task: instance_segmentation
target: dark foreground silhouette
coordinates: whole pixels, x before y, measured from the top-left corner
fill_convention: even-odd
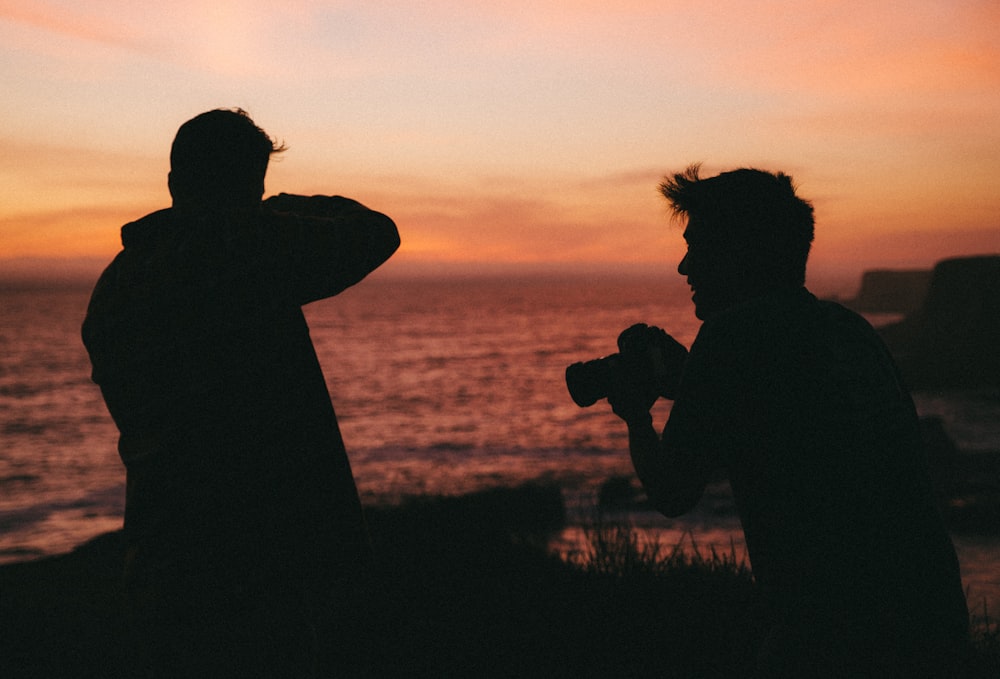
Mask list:
[[[660,188],[676,215],[684,218],[687,249],[676,270],[691,285],[695,315],[704,322],[689,351],[661,329],[637,323],[619,335],[619,354],[567,369],[567,382],[574,400],[583,407],[604,396],[626,425],[632,464],[654,506],[668,517],[680,516],[695,508],[712,476],[723,471],[731,484],[755,578],[770,612],[769,630],[758,651],[756,678],[857,677],[961,677],[967,651],[968,617],[956,555],[936,505],[917,411],[892,356],[874,329],[862,317],[836,303],[819,300],[805,287],[807,261],[814,235],[813,207],[797,195],[790,176],[745,168],[703,179],[696,165],[666,178]],[[659,397],[674,401],[662,430],[654,425],[650,409]]]
[[[122,227],[122,250],[101,276],[93,292],[82,331],[97,383],[120,434],[118,449],[127,471],[123,561],[129,617],[124,645],[130,650],[133,675],[162,666],[166,677],[194,672],[186,660],[198,657],[198,672],[211,677],[239,666],[241,676],[266,675],[305,657],[321,631],[347,639],[370,570],[370,545],[345,446],[301,306],[352,287],[389,258],[400,244],[396,227],[388,217],[341,196],[276,195],[262,201],[269,157],[282,149],[241,110],[213,110],[183,123],[172,143],[168,184],[173,205]],[[299,677],[314,676],[325,660],[317,656],[294,670]]]
[[[896,358],[907,382],[915,389],[954,388],[1000,388],[1000,259],[1000,255],[982,255],[973,257],[951,258],[938,262],[930,273],[927,290],[919,306],[908,313],[902,321],[879,330]]]
[[[665,545],[659,564],[646,559],[620,539],[611,543],[593,568],[552,557],[542,546],[550,530],[561,525],[563,508],[558,487],[528,486],[515,489],[500,489],[457,498],[426,498],[368,512],[376,559],[376,588],[356,631],[352,667],[332,676],[383,677],[543,677],[589,678],[659,676],[698,679],[745,677],[765,628],[762,606],[746,567],[712,558],[670,559],[671,545]],[[124,546],[119,532],[100,537],[67,555],[0,567],[0,676],[10,679],[29,677],[129,677],[128,630],[121,606],[120,563]],[[972,679],[987,679],[1000,673],[1000,650],[995,626],[979,629]],[[189,645],[182,661],[200,676],[255,676],[247,658],[234,657],[221,674],[205,674],[208,639]],[[178,658],[151,669],[147,676],[170,676]],[[339,639],[320,638],[317,645],[327,653],[341,646]],[[302,658],[289,657],[287,676],[293,676]],[[964,463],[958,463],[953,475],[964,476]],[[212,641],[226,642],[221,631]]]

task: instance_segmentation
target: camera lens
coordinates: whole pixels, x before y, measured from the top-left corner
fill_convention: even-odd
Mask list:
[[[574,363],[566,368],[566,382],[571,397],[576,404],[581,407],[589,407],[599,400],[607,397],[610,378],[611,364],[616,360],[616,355],[590,361]]]

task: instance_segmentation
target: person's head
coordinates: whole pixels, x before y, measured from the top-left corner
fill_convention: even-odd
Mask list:
[[[698,165],[692,165],[685,171],[665,178],[660,188],[676,215],[688,218],[684,235],[688,249],[678,268],[680,274],[686,276],[693,290],[697,316],[703,320],[743,300],[778,289],[800,287],[804,284],[806,264],[814,232],[813,208],[809,202],[798,197],[789,175],[752,169],[739,169],[708,178],[700,178]]]
[[[250,207],[258,205],[264,193],[264,179],[271,154],[283,151],[242,109],[216,109],[201,114],[184,123],[178,131],[171,147],[168,183],[175,207],[189,207],[199,209]]]

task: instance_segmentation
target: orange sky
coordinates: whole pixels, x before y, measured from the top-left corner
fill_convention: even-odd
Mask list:
[[[386,272],[511,263],[674,267],[684,245],[655,189],[662,175],[702,161],[706,175],[744,165],[787,171],[816,207],[818,228],[810,275],[856,278],[865,267],[926,267],[942,257],[1000,251],[1000,40],[1000,5],[995,0],[891,3],[798,2],[623,2],[425,2],[404,11],[389,2],[339,3],[296,0],[283,3],[178,0],[155,8],[122,0],[87,3],[0,0],[0,86],[3,90],[0,167],[0,271],[21,272],[45,258],[44,272],[95,271],[118,250],[118,226],[168,203],[166,180],[168,146],[179,124],[207,108],[241,106],[290,149],[269,172],[268,191],[347,194],[394,217],[405,243]]]

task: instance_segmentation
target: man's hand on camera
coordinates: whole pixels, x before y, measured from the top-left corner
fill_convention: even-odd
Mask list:
[[[618,344],[624,363],[630,366],[636,380],[646,379],[654,384],[658,396],[673,399],[688,355],[687,349],[659,327],[642,324],[635,324],[621,333],[618,339]]]
[[[649,329],[654,332],[655,340],[652,349],[654,369],[660,388],[659,395],[669,399],[674,399],[688,356],[688,349],[681,344],[666,332],[655,327]]]
[[[649,379],[636,379],[635,375],[625,370],[615,370],[612,376],[607,399],[614,413],[628,424],[637,424],[650,421],[649,411],[659,396],[654,384]]]
[[[659,342],[657,335],[658,330],[644,324],[635,324],[622,332],[617,339],[620,359],[616,370],[612,373],[609,388],[608,400],[612,407],[613,412],[628,423],[649,421],[649,411],[659,396],[656,375],[656,348]]]

